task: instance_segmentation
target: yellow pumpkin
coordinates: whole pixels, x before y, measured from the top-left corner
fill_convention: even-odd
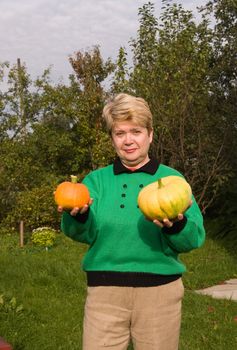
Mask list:
[[[140,209],[147,218],[151,220],[157,219],[162,221],[164,218],[173,219],[177,217],[179,213],[183,213],[187,209],[190,204],[192,193],[190,186],[184,178],[177,176],[167,176],[156,181],[144,187],[140,192],[138,196],[138,204]]]
[[[65,209],[72,209],[75,207],[82,208],[84,205],[89,203],[90,197],[89,191],[87,187],[83,184],[81,183],[77,183],[77,177],[72,175],[71,176],[71,182],[67,181],[63,182],[57,186],[56,190],[54,193],[55,202],[56,202],[58,206],[62,206]]]

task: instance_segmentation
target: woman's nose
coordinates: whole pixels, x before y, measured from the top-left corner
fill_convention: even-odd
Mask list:
[[[132,143],[132,137],[131,133],[126,133],[125,136],[125,143],[128,144]]]

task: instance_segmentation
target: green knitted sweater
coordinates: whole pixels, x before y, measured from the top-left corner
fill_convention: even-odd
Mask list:
[[[83,270],[88,271],[137,272],[164,275],[182,274],[186,269],[184,265],[178,258],[179,253],[188,252],[203,245],[205,237],[205,231],[203,225],[203,218],[199,208],[194,198],[192,206],[185,212],[185,219],[183,223],[175,225],[170,229],[161,229],[144,217],[137,204],[137,197],[141,188],[160,178],[171,175],[183,176],[178,172],[167,166],[160,164],[155,165],[152,159],[149,164],[134,172],[127,170],[121,169],[121,164],[117,167],[120,171],[116,170],[116,163],[92,172],[82,181],[89,189],[91,196],[94,200],[89,210],[86,220],[83,215],[74,217],[65,211],[62,217],[61,228],[64,233],[74,240],[88,244],[89,248],[83,260]]]

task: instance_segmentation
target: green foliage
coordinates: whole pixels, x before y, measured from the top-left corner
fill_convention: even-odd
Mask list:
[[[28,135],[33,123],[35,123],[37,119],[39,111],[39,107],[37,101],[38,96],[36,90],[31,88],[35,86],[30,76],[27,72],[26,66],[18,61],[18,64],[11,67],[9,67],[8,78],[8,84],[9,88],[3,93],[3,107],[1,115],[1,122],[0,129],[2,138],[8,138],[22,140]]]
[[[150,59],[149,67],[146,66],[146,61],[140,66],[139,59],[143,47],[140,48],[141,37],[137,41],[137,46],[139,49],[137,71],[133,76],[136,90],[141,94],[146,96],[152,108],[154,117],[155,129],[155,143],[153,152],[157,155],[162,162],[167,162],[176,167],[181,168],[181,164],[179,157],[183,154],[176,151],[180,148],[182,141],[186,145],[188,145],[183,138],[186,137],[186,123],[188,120],[186,115],[193,100],[191,86],[195,82],[192,76],[195,71],[192,67],[195,65],[194,58],[194,48],[190,47],[195,32],[190,18],[184,30],[185,23],[181,21],[187,21],[185,12],[175,5],[166,7],[158,29],[156,29],[157,35],[152,37],[155,44],[148,42],[146,46],[150,44],[153,51],[153,60]],[[148,21],[141,16],[141,27],[146,26],[146,23],[153,23],[153,21]],[[149,84],[146,84],[147,80],[147,70],[153,72],[149,76]],[[146,16],[153,18],[154,16],[151,10]],[[176,132],[180,129],[180,133]],[[174,164],[179,162],[180,164]]]
[[[41,227],[37,228],[32,231],[31,240],[36,246],[51,247],[54,245],[56,240],[57,234],[56,230],[55,230],[50,227]]]
[[[235,1],[227,0],[215,0],[209,2],[206,8],[207,12],[211,11],[215,19],[214,35],[210,77],[211,81],[211,101],[210,106],[212,115],[215,115],[215,119],[221,121],[215,126],[214,130],[222,129],[225,137],[224,148],[225,158],[233,172],[233,177],[236,177],[237,171],[236,153],[237,141],[237,130],[236,126],[237,118],[237,107],[236,103],[237,93],[237,87],[236,83],[237,75],[237,20],[237,5]]]
[[[120,47],[119,52],[115,66],[116,66],[114,73],[113,80],[111,86],[111,92],[115,94],[116,93],[124,92],[125,93],[129,93],[130,88],[129,85],[128,76],[129,78],[129,72],[127,60],[127,53],[125,49],[126,48]]]
[[[217,200],[219,193],[232,175],[230,160],[226,158],[226,148],[229,142],[228,124],[219,111],[220,103],[213,105],[213,95],[210,94],[213,84],[211,80],[212,73],[213,47],[215,40],[215,33],[208,26],[208,19],[204,16],[199,24],[195,23],[192,12],[184,9],[181,5],[164,2],[163,11],[158,22],[154,15],[154,7],[150,2],[139,9],[140,25],[138,32],[138,37],[131,42],[134,55],[134,68],[130,75],[130,85],[135,94],[143,96],[150,104],[154,118],[154,140],[151,153],[161,161],[180,170],[186,177],[192,186],[194,193],[203,212]]]
[[[0,161],[1,165],[0,170],[0,200],[1,206],[0,217],[1,221],[16,205],[16,197],[23,191],[31,190],[33,187],[38,186],[44,177],[43,173],[44,171],[41,165],[36,160],[32,158],[26,144],[16,140],[5,139],[7,140],[2,141],[0,145]]]
[[[104,165],[106,161],[110,161],[114,154],[105,135],[104,124],[102,118],[102,110],[104,105],[105,93],[101,83],[113,72],[115,67],[111,60],[109,59],[104,62],[98,47],[96,46],[90,51],[84,53],[78,52],[73,56],[71,56],[69,60],[73,68],[77,78],[79,94],[78,115],[77,123],[74,128],[75,134],[75,139],[79,137],[79,143],[78,145],[86,156],[87,162],[89,169],[95,169],[100,166]],[[101,154],[101,161],[97,156]],[[106,144],[102,143],[106,138]]]
[[[232,179],[225,187],[225,191],[221,192],[219,197],[219,201],[209,209],[208,214],[209,218],[212,225],[212,236],[217,238],[230,240],[233,244],[237,245],[237,187],[236,180]]]
[[[131,48],[133,53],[133,63],[134,65],[133,70],[130,74],[130,86],[132,90],[136,94],[143,97],[149,102],[152,108],[151,102],[152,98],[151,99],[152,89],[154,94],[156,90],[153,90],[155,82],[155,72],[154,68],[157,60],[157,47],[158,43],[157,39],[158,31],[158,22],[154,14],[154,5],[149,2],[146,4],[144,4],[142,8],[139,8],[138,12],[140,19],[140,26],[137,34],[137,38],[130,41]]]
[[[22,191],[17,195],[15,205],[2,221],[2,224],[7,227],[12,227],[17,229],[19,224],[21,220],[23,220],[25,229],[30,231],[36,227],[48,225],[59,229],[60,221],[60,217],[57,211],[56,205],[54,201],[53,193],[56,187],[56,181],[48,184],[46,183],[26,191]]]
[[[76,173],[80,178],[90,170],[107,164],[115,156],[110,140],[103,127],[101,116],[104,100],[104,94],[101,83],[113,69],[113,64],[108,60],[104,64],[99,51],[96,47],[92,52],[78,53],[75,58],[71,58],[71,62],[76,74],[76,78],[71,76],[69,87],[60,84],[54,87],[49,81],[49,71],[45,71],[41,78],[32,81],[26,71],[26,66],[14,66],[9,72],[9,89],[3,96],[3,111],[1,119],[2,140],[0,144],[0,201],[1,205],[0,218],[2,224],[9,228],[17,228],[20,221],[24,221],[26,230],[43,225],[58,227],[60,219],[53,198],[53,190],[56,186],[56,179],[63,180],[72,173]]]
[[[18,304],[16,298],[14,297],[10,298],[3,295],[0,295],[0,312],[3,313],[7,314],[12,313],[19,314],[23,312],[23,306],[22,304]]]

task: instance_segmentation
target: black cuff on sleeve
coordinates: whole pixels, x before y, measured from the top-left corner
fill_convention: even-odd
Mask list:
[[[162,232],[166,234],[176,234],[183,230],[184,226],[185,227],[187,220],[188,219],[184,216],[182,220],[175,222],[174,222],[172,227],[164,227],[162,228]]]
[[[79,213],[73,217],[80,223],[85,223],[87,220],[89,215],[90,207],[88,207],[88,209],[85,213],[81,214]]]

